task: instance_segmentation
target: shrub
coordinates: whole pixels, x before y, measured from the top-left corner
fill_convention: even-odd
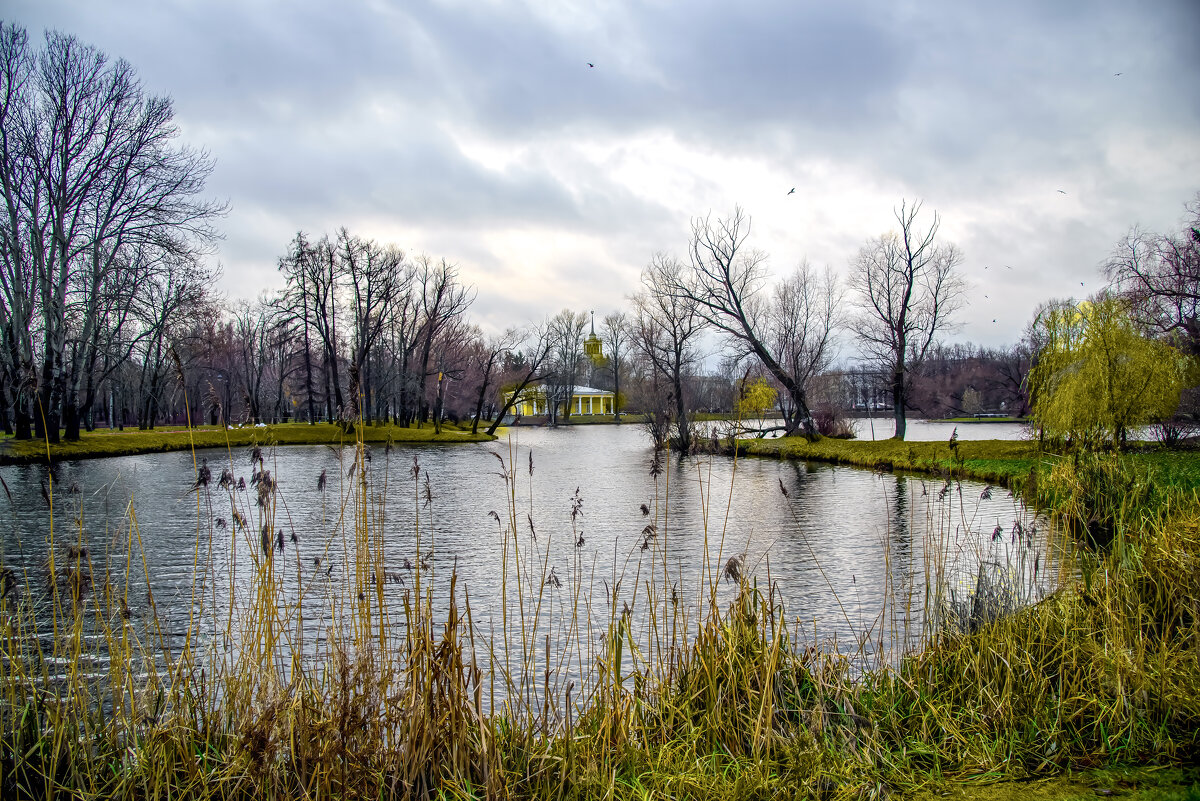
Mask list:
[[[813,417],[817,430],[822,436],[840,439],[853,439],[858,436],[854,422],[848,418],[840,411],[830,408],[815,411]]]

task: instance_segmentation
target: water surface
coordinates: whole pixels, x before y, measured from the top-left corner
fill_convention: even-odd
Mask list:
[[[625,614],[644,631],[650,618],[680,614],[693,622],[710,595],[725,604],[737,586],[725,573],[731,559],[784,609],[801,642],[857,652],[889,651],[913,642],[926,622],[922,609],[934,576],[961,602],[979,586],[981,572],[1006,578],[1034,598],[1051,586],[1044,537],[1021,503],[999,488],[814,463],[709,456],[658,463],[641,426],[513,428],[508,439],[487,445],[372,447],[363,478],[352,447],[292,446],[267,450],[256,464],[247,450],[168,453],[62,463],[50,475],[44,466],[0,467],[11,494],[10,513],[0,525],[0,558],[16,572],[24,596],[45,598],[52,521],[42,489],[53,487],[53,546],[58,571],[85,545],[99,588],[129,575],[128,617],[161,622],[164,641],[177,645],[191,627],[228,649],[263,632],[239,629],[236,621],[266,580],[274,590],[291,646],[318,657],[335,621],[347,625],[356,594],[378,598],[377,610],[402,627],[404,600],[419,576],[439,610],[447,607],[451,573],[457,572],[459,603],[469,599],[476,630],[498,640],[497,653],[520,651],[532,639],[562,676],[586,674],[612,621]],[[258,506],[254,473],[267,469],[277,486],[264,507]],[[364,524],[378,562],[355,557]],[[213,480],[194,491],[198,463],[207,465]],[[216,480],[227,469],[236,487],[222,490]],[[994,431],[991,425],[960,426],[959,432]],[[525,644],[513,642],[521,620],[526,621]]]

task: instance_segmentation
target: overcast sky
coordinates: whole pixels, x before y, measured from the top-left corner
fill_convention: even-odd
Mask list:
[[[281,285],[275,264],[298,229],[315,236],[340,227],[455,263],[479,294],[471,315],[489,330],[542,318],[566,307],[603,314],[626,305],[643,265],[659,249],[685,256],[691,217],[743,207],[753,220],[752,241],[779,275],[806,259],[844,274],[861,244],[893,227],[893,207],[916,197],[942,218],[941,238],[958,244],[971,290],[956,338],[991,345],[1011,343],[1043,299],[1085,295],[1103,283],[1098,266],[1132,225],[1175,231],[1200,184],[1200,7],[1194,0],[1051,2],[706,2],[337,2],[6,0],[2,14],[40,39],[42,29],[58,29],[132,63],[149,91],[172,96],[184,142],[207,149],[217,162],[208,189],[230,204],[218,253],[225,295],[246,298]]]

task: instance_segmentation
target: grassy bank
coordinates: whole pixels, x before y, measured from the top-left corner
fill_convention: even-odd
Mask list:
[[[718,604],[716,576],[690,613],[665,569],[668,522],[655,471],[647,478],[656,499],[631,570],[593,597],[547,568],[546,548],[524,506],[533,466],[497,452],[506,498],[486,536],[499,537],[503,618],[478,626],[468,594],[456,591],[457,574],[424,569],[420,549],[401,593],[402,613],[386,612],[384,593],[397,591],[384,554],[384,538],[422,534],[385,531],[375,493],[389,481],[358,447],[350,471],[353,489],[327,516],[346,528],[345,580],[304,600],[286,594],[283,577],[308,567],[295,548],[274,548],[277,484],[259,477],[256,493],[208,484],[197,486],[197,509],[229,505],[246,524],[215,532],[210,511],[197,521],[195,616],[182,647],[167,648],[152,608],[127,609],[145,557],[132,519],[102,552],[88,550],[82,514],[52,541],[45,576],[21,576],[0,598],[0,792],[6,798],[764,798],[1075,798],[1101,790],[1138,790],[1146,800],[1185,797],[1193,774],[1122,773],[1121,765],[1195,765],[1200,755],[1200,501],[1187,489],[1190,462],[1173,457],[1043,457],[1022,443],[924,443],[775,440],[743,443],[742,452],[935,472],[969,468],[990,481],[1031,475],[1065,529],[1115,531],[1108,549],[1078,548],[1058,537],[1061,590],[1040,603],[1003,616],[974,615],[963,625],[947,625],[902,659],[802,647],[803,611],[784,608],[767,577],[726,570],[734,600]],[[302,609],[327,604],[333,619],[317,663],[301,657]],[[599,649],[580,683],[546,669],[553,654],[585,641]],[[407,492],[418,508],[435,503],[415,466],[392,478],[389,492]],[[212,542],[244,539],[239,578],[212,563]],[[450,587],[450,606],[433,603],[433,586]],[[1154,480],[1155,470],[1179,477],[1175,487]],[[1101,770],[1052,784],[1035,779]]]
[[[1049,468],[1059,457],[1042,453],[1035,443],[1024,441],[1004,441],[996,440],[957,442],[954,450],[945,442],[903,442],[892,440],[865,441],[825,438],[812,442],[800,437],[746,440],[736,444],[740,455],[830,462],[872,469],[917,471],[938,474],[950,472],[997,484],[1008,484],[1037,470]]]
[[[1036,442],[1017,440],[958,441],[953,449],[947,442],[919,442],[847,440],[824,438],[812,443],[801,437],[745,440],[736,444],[739,455],[827,462],[871,469],[922,472],[937,476],[949,474],[1012,487],[1039,475],[1048,475],[1059,463],[1078,461],[1074,456],[1042,451]],[[1200,490],[1200,450],[1173,450],[1148,443],[1143,449],[1111,456],[1127,471],[1133,474],[1144,474],[1155,483],[1187,492]]]
[[[370,443],[436,443],[485,442],[495,439],[482,433],[472,435],[469,429],[443,423],[439,434],[431,423],[414,428],[388,424],[360,426],[358,430],[348,433],[338,424],[283,423],[271,425],[224,428],[220,426],[201,426],[193,428],[164,426],[148,431],[129,429],[123,431],[101,430],[81,433],[80,442],[63,442],[49,446],[49,457],[55,461],[107,457],[214,447],[240,448],[257,446],[331,444],[352,444],[359,440]],[[20,441],[5,436],[0,443],[0,464],[16,464],[44,462],[47,457],[47,442],[37,440]]]

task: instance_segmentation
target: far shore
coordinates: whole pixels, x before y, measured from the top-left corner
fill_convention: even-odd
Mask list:
[[[239,448],[259,446],[314,444],[352,444],[360,438],[368,443],[417,444],[443,444],[487,442],[497,439],[482,432],[472,434],[469,428],[443,423],[439,434],[431,423],[412,428],[392,424],[364,425],[349,433],[339,425],[331,423],[283,423],[267,425],[247,425],[239,427],[163,425],[151,430],[126,429],[122,431],[105,429],[81,432],[80,441],[48,445],[45,440],[16,440],[9,435],[0,439],[0,465],[27,464],[111,457],[206,448]]]

